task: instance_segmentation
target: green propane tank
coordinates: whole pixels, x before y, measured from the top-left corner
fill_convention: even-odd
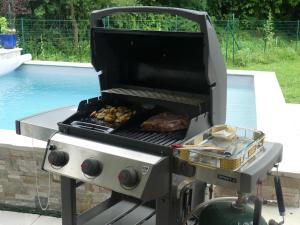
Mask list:
[[[241,208],[239,208],[233,207],[232,202],[224,201],[218,201],[216,202],[212,202],[210,203],[206,206],[201,211],[200,215],[197,215],[199,223],[199,224],[204,225],[252,225],[253,223],[253,218],[254,210],[250,206],[246,204]],[[261,217],[260,224],[261,225],[267,225],[267,222],[262,218]]]

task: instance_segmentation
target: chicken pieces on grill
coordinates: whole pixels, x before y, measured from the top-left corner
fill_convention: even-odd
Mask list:
[[[128,121],[131,117],[135,115],[136,111],[130,109],[124,106],[117,106],[119,107],[109,106],[110,105],[106,106],[97,111],[92,112],[90,115],[91,118],[96,118],[94,119],[102,120],[108,123],[124,123]]]

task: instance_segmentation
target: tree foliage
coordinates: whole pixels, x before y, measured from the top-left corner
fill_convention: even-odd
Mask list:
[[[17,16],[18,15],[23,15],[30,14],[31,12],[28,6],[30,0],[0,0],[0,15],[3,16],[8,16],[9,11],[11,11],[13,17]]]
[[[245,1],[233,0],[0,0],[0,15],[7,16],[8,6],[11,2],[14,16],[29,14],[29,17],[48,19],[72,19],[71,10],[74,6],[74,15],[76,19],[88,19],[91,11],[97,9],[114,6],[135,5],[154,5],[178,7],[208,11],[210,15],[218,19],[226,19],[234,13],[236,18],[243,19],[255,18],[258,19],[266,19],[270,11],[276,19],[297,20],[300,16],[300,0],[249,0]]]

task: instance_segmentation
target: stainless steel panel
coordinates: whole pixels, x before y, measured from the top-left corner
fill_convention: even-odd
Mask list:
[[[44,167],[44,169],[57,174],[77,179],[86,182],[91,183],[131,196],[145,200],[154,199],[167,193],[169,189],[169,158],[144,153],[123,148],[79,138],[58,133],[53,136],[50,143],[55,146],[57,151],[63,151],[69,154],[69,159],[68,164],[61,168],[57,168],[53,166],[48,162],[47,157],[51,151],[48,150]],[[139,184],[135,187],[131,189],[124,189],[120,184],[118,178],[120,171],[129,167],[131,167],[137,170],[140,178]],[[81,165],[84,160],[91,158],[98,160],[102,163],[103,167],[101,174],[99,176],[91,178],[82,173],[81,169]]]
[[[62,121],[64,120],[76,112],[77,108],[78,107],[72,106],[67,106],[69,107],[64,107],[41,113],[28,117],[19,120],[20,126],[20,133],[21,135],[33,138],[44,141],[46,141],[50,138],[52,134],[59,130],[58,129],[57,123]]]

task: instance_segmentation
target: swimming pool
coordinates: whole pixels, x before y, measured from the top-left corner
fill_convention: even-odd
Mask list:
[[[55,108],[71,105],[77,105],[83,99],[87,99],[93,97],[98,96],[100,92],[97,75],[93,68],[89,68],[36,65],[22,65],[19,69],[0,78],[0,129],[15,129],[15,120],[40,112],[46,111]],[[256,119],[255,96],[253,77],[249,76],[234,76],[228,75],[228,82],[227,117],[227,123],[234,125],[251,128],[256,128]]]

